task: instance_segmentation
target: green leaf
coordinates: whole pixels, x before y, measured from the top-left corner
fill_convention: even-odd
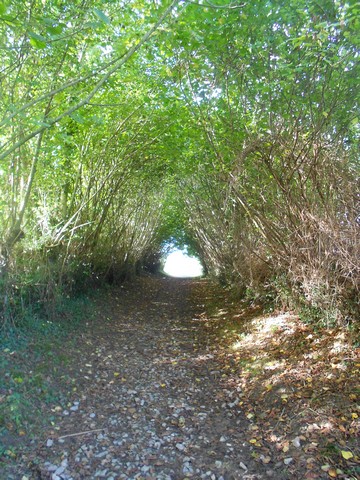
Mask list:
[[[94,12],[99,19],[103,22],[108,25],[110,24],[110,19],[100,10],[96,8],[94,8]]]
[[[353,458],[353,454],[349,451],[342,450],[341,453],[344,459],[348,460],[352,458]]]
[[[52,125],[50,124],[45,122],[40,119],[38,119],[34,118],[33,120],[32,118],[32,123],[39,126],[49,127]]]
[[[9,26],[12,27],[18,27],[20,24],[18,20],[8,15],[3,15],[1,18],[1,20]]]
[[[85,119],[84,118],[80,113],[76,112],[75,112],[70,115],[70,116],[73,120],[80,124],[84,124],[85,123]]]
[[[0,15],[4,15],[6,12],[7,7],[6,6],[4,2],[2,1],[0,1]]]
[[[57,35],[61,34],[65,26],[64,24],[60,24],[56,26],[47,26],[46,29],[50,35]]]
[[[33,32],[29,32],[30,40],[30,44],[34,47],[38,49],[42,49],[46,47],[46,39],[42,36]]]

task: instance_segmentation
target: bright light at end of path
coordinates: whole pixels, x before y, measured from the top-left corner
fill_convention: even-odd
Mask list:
[[[168,255],[165,262],[164,268],[164,272],[168,275],[174,277],[180,277],[185,278],[194,277],[198,277],[203,275],[203,269],[201,264],[198,259],[189,256],[181,251],[177,250]]]

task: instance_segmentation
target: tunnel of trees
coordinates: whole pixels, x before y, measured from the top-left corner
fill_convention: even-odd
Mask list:
[[[207,272],[244,295],[307,308],[309,315],[347,324],[356,322],[359,311],[359,224],[358,100],[360,9],[358,2],[341,0],[173,0],[0,0],[1,71],[0,190],[0,314],[2,328],[16,323],[28,306],[44,306],[51,314],[60,298],[104,281],[118,282],[140,270],[156,265],[163,246],[169,240],[188,247],[199,257]]]

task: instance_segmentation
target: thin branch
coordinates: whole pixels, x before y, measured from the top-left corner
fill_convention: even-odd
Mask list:
[[[231,10],[239,8],[242,8],[247,4],[243,3],[239,5],[233,5],[233,1],[232,3],[231,1],[229,5],[216,5],[209,1],[211,0],[205,0],[205,3],[201,3],[189,0],[188,1],[188,3],[193,4],[199,6],[208,8],[208,7],[216,9],[220,9]]]
[[[122,103],[105,104],[97,103],[90,103],[86,104],[89,106],[98,107],[111,107],[120,106],[122,107],[127,104],[124,102]]]
[[[132,57],[153,34],[163,22],[179,1],[180,0],[173,0],[173,1],[153,27],[143,36],[139,42],[129,49],[127,53],[118,61],[114,65],[96,84],[90,93],[82,100],[75,105],[53,119],[46,119],[47,123],[31,133],[30,133],[16,143],[0,155],[0,160],[6,158],[11,153],[28,141],[52,126],[64,118],[70,115],[85,105],[87,105],[110,77],[114,73]]]
[[[87,434],[91,433],[95,433],[100,432],[106,430],[106,428],[101,428],[99,429],[91,430],[79,432],[71,434],[64,435],[60,437],[58,437],[58,440],[64,439],[66,438],[78,436]]]

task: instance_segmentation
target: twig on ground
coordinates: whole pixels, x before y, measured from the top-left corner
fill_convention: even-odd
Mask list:
[[[99,429],[91,430],[79,432],[71,434],[64,435],[60,437],[58,437],[58,440],[64,439],[65,438],[77,436],[84,435],[90,433],[100,432],[101,431],[106,430],[106,428],[101,428]]]

